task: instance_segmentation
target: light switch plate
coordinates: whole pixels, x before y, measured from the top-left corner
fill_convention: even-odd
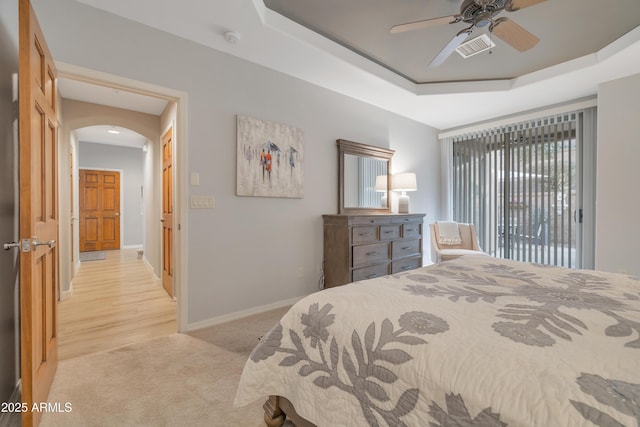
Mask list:
[[[199,180],[199,173],[195,172],[192,172],[190,175],[190,183],[192,186],[196,186],[200,185]]]
[[[215,206],[215,200],[213,196],[201,195],[192,195],[190,199],[190,207],[194,209],[213,209]]]

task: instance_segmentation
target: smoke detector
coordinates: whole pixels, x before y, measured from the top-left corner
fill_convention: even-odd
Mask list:
[[[240,34],[236,32],[232,31],[228,31],[223,34],[223,35],[226,41],[232,44],[237,44],[240,40]]]

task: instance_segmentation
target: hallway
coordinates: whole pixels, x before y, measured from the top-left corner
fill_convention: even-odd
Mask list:
[[[58,303],[58,320],[59,356],[60,360],[135,343],[147,339],[170,334],[177,331],[176,318],[176,302],[170,298],[142,260],[138,258],[136,249],[106,251],[106,259],[82,262],[79,270],[73,281],[73,293],[71,297]]]

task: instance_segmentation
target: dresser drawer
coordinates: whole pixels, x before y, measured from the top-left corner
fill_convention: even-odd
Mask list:
[[[380,227],[380,241],[392,240],[396,239],[400,237],[400,225],[384,225]]]
[[[410,270],[418,268],[422,266],[422,261],[421,257],[416,257],[414,258],[410,258],[392,262],[392,274]]]
[[[393,221],[387,216],[358,216],[351,218],[351,224],[356,225],[372,225],[389,224]]]
[[[357,269],[354,269],[352,275],[352,279],[354,282],[359,280],[372,279],[371,278],[384,276],[389,274],[389,265],[390,264],[386,263],[376,265]]]
[[[352,240],[354,245],[355,244],[372,243],[378,241],[378,226],[364,226],[360,227],[352,227]]]
[[[353,246],[353,267],[361,267],[369,265],[378,261],[389,260],[389,243],[379,243],[377,244],[372,244],[357,246]]]
[[[402,227],[402,235],[404,238],[419,237],[422,235],[422,225],[421,223],[414,222],[412,223],[403,224]]]
[[[399,223],[407,223],[411,222],[422,221],[422,217],[407,216],[397,215],[399,216],[395,216],[391,219],[394,224]]]
[[[400,240],[392,242],[392,259],[402,258],[407,256],[416,255],[420,254],[420,246],[421,240]]]

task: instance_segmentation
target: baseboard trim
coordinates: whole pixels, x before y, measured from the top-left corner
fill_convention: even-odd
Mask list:
[[[257,314],[292,305],[304,297],[304,296],[291,298],[273,303],[235,312],[209,319],[187,324],[186,331],[188,332],[224,323]]]
[[[156,274],[153,267],[145,256],[143,254],[142,259],[143,263],[148,270],[153,276],[156,283],[157,284],[161,285],[162,284],[161,280]]]
[[[142,249],[143,247],[143,245],[141,244],[138,244],[134,245],[125,245],[120,248],[122,249]]]
[[[73,293],[73,283],[72,281],[69,285],[69,289],[65,291],[61,291],[60,294],[60,300],[63,301],[67,299],[72,297]]]

